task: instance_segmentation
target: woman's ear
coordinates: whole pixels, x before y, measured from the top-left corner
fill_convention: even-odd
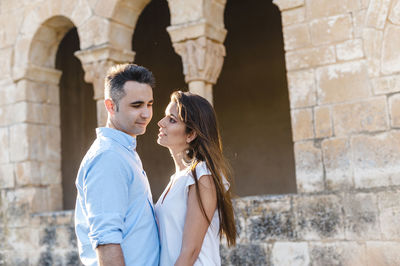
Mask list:
[[[191,143],[195,138],[196,140],[197,134],[193,129],[191,132],[187,134],[186,141],[188,144]]]

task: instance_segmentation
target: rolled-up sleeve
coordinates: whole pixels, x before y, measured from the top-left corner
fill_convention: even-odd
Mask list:
[[[132,174],[126,164],[116,152],[108,151],[97,156],[95,160],[86,174],[83,187],[85,204],[87,209],[87,217],[90,229],[89,239],[94,250],[98,245],[111,244],[120,244],[123,238],[123,234],[125,230],[124,223],[124,218],[126,214],[128,203],[128,193],[129,179]]]

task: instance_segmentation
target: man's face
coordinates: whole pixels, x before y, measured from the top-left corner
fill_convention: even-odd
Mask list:
[[[127,81],[124,85],[124,89],[126,94],[119,102],[118,112],[116,106],[112,109],[115,111],[111,113],[111,121],[116,129],[124,132],[134,137],[145,133],[146,128],[152,117],[153,94],[152,89],[148,84],[139,83],[134,81]]]

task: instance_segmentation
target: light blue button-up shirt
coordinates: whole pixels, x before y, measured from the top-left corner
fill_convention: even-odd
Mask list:
[[[142,166],[141,160],[135,150],[136,146],[136,139],[118,130],[110,128],[97,128],[97,139],[96,139],[82,161],[76,181],[76,186],[78,191],[75,211],[75,228],[77,236],[80,258],[85,265],[98,265],[95,249],[98,245],[109,244],[120,244],[123,252],[126,265],[158,265],[160,248],[158,231],[154,214],[151,192],[147,178]]]

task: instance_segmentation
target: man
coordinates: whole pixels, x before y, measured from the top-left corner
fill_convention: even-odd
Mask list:
[[[86,265],[159,265],[159,245],[158,231],[154,214],[150,187],[139,156],[136,152],[136,136],[144,134],[147,126],[152,117],[152,113],[154,78],[151,72],[145,68],[132,64],[113,66],[109,71],[105,80],[105,106],[108,113],[107,126],[96,130],[97,137],[82,161],[76,181],[78,192],[75,213],[75,228],[78,240],[78,245],[81,261]]]

